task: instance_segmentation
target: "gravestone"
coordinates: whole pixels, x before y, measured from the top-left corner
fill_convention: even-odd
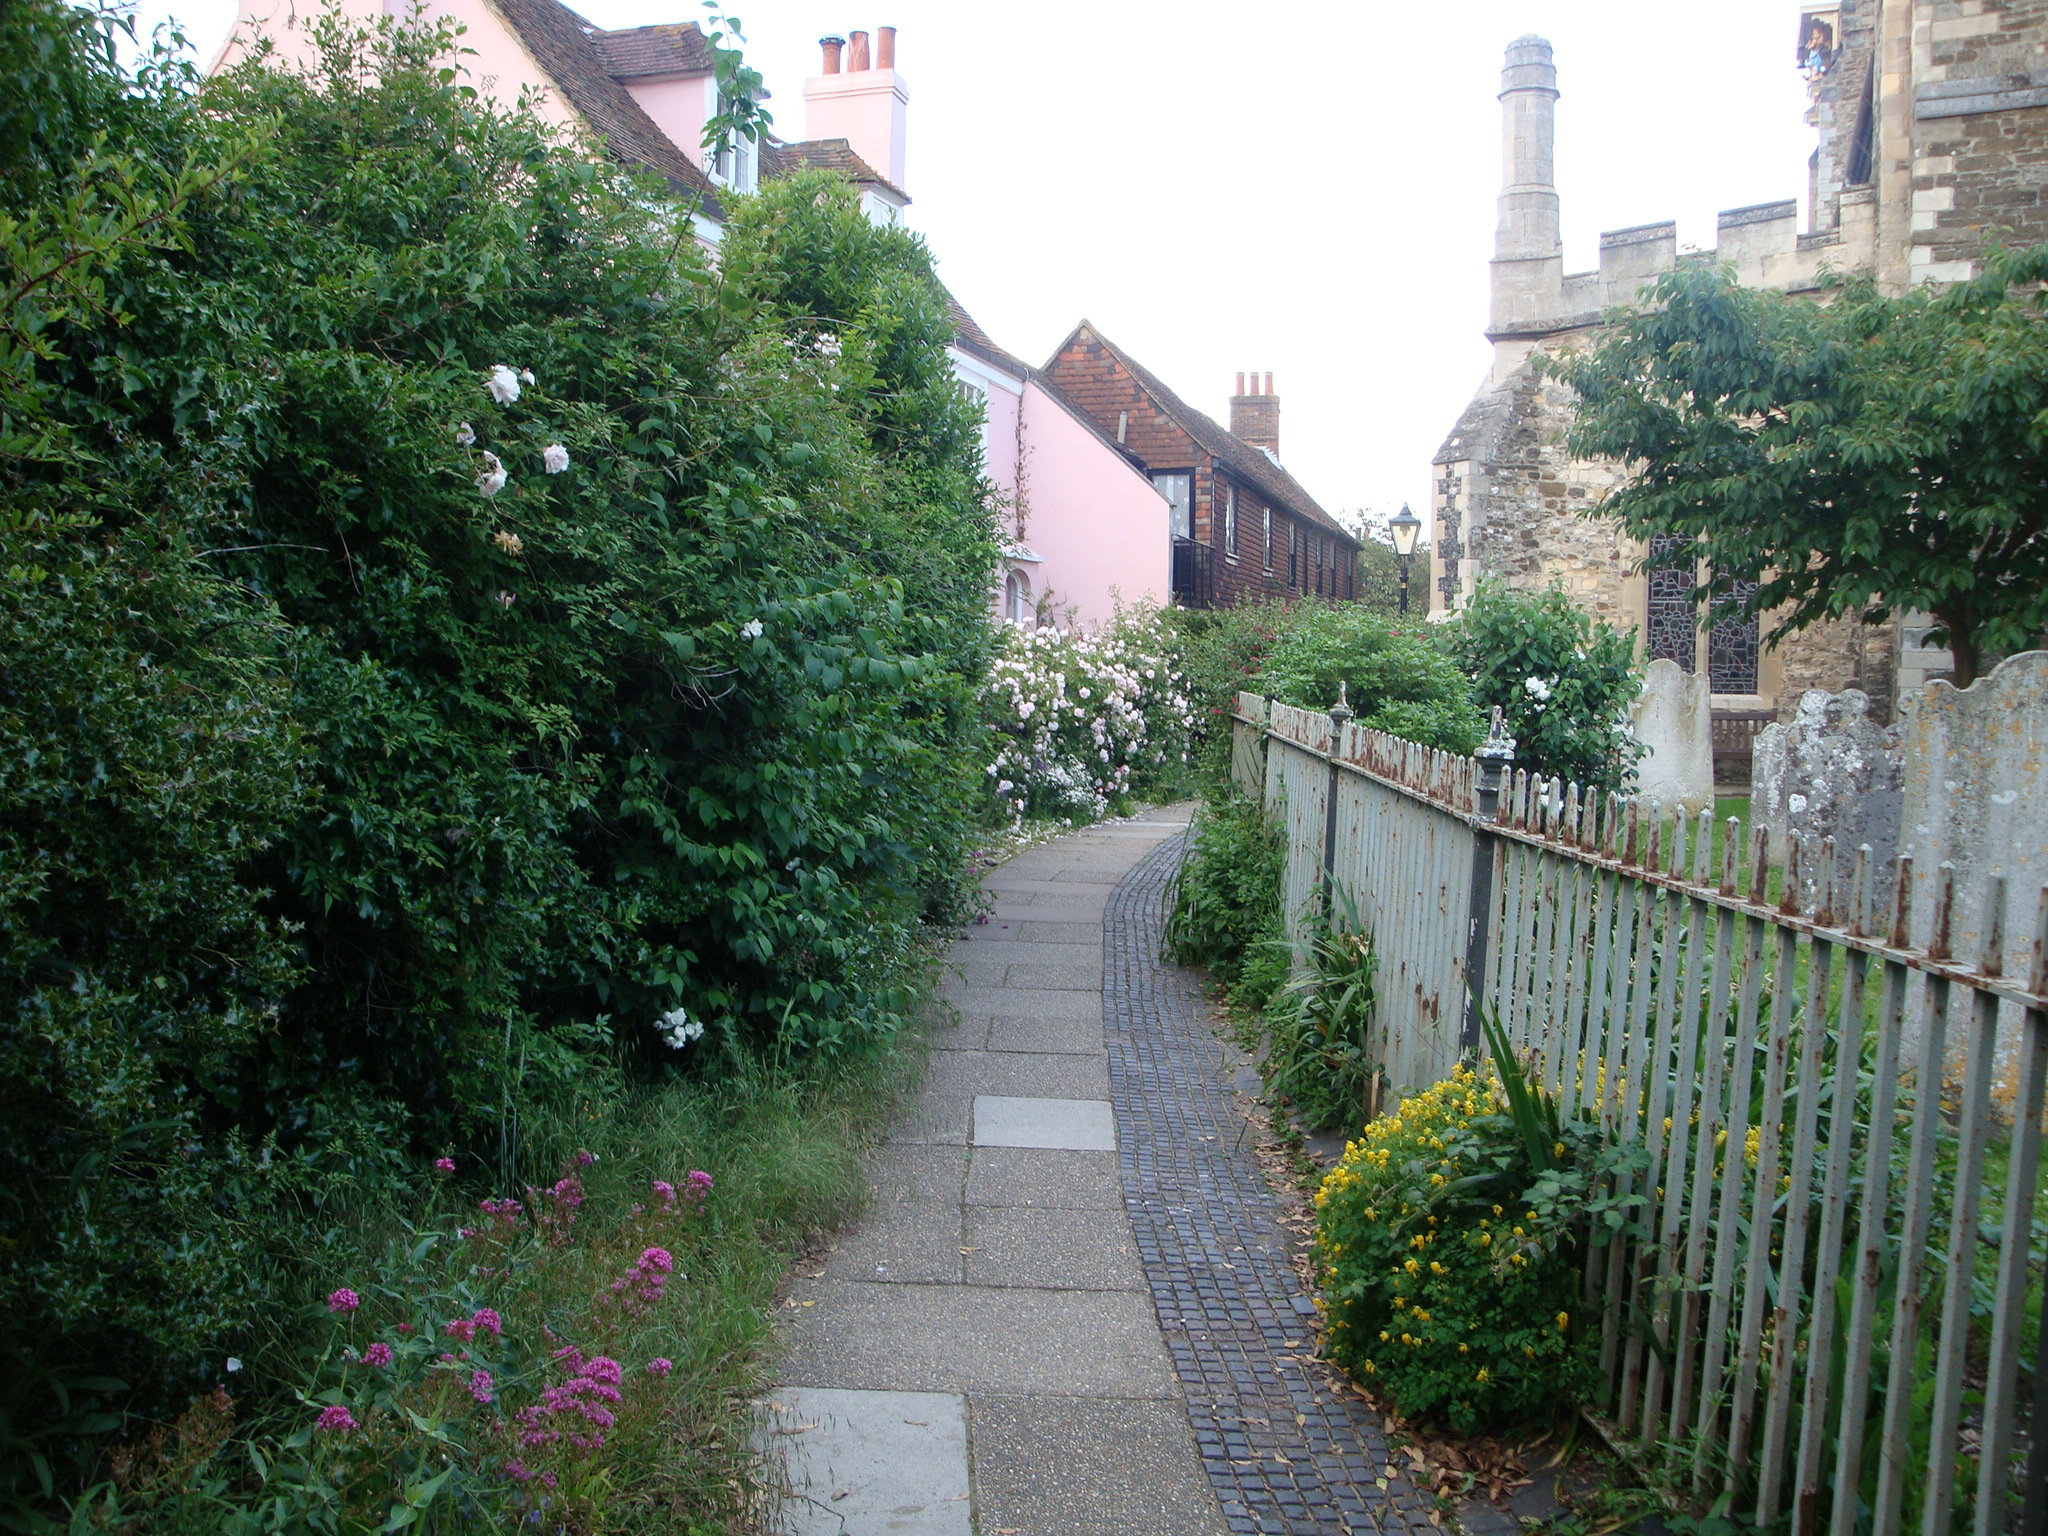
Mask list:
[[[1648,664],[1643,690],[1631,710],[1631,730],[1648,749],[1638,765],[1636,794],[1642,801],[1659,803],[1666,810],[1682,805],[1691,813],[1712,806],[1714,799],[1710,681],[1705,675],[1688,674],[1673,661],[1661,658]]]
[[[1935,874],[1944,860],[1956,866],[1951,952],[1962,964],[1977,966],[1987,930],[1986,889],[1990,876],[2001,872],[2009,881],[2004,973],[2024,985],[2029,971],[2042,886],[2048,882],[2048,650],[2013,655],[1966,689],[1937,679],[1908,700],[1899,730],[1904,759],[1902,844],[1916,859],[1916,933],[1930,933]]]
[[[1854,688],[1835,695],[1818,689],[1805,692],[1791,721],[1766,726],[1752,748],[1752,819],[1769,833],[1771,861],[1783,865],[1789,839],[1799,837],[1803,854],[1818,855],[1821,839],[1832,836],[1843,857],[1852,859],[1858,846],[1870,844],[1874,886],[1882,887],[1883,873],[1898,850],[1903,776],[1897,730],[1882,727],[1868,717],[1869,699]],[[1805,896],[1810,903],[1816,894],[1816,862],[1803,859]]]

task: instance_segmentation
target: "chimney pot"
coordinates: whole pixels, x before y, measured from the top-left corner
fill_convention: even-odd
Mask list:
[[[1272,375],[1252,371],[1247,388],[1245,376],[1240,375],[1238,396],[1231,400],[1230,431],[1253,448],[1264,448],[1277,455],[1279,443],[1278,402],[1272,395]]]
[[[864,30],[853,30],[850,35],[850,54],[846,68],[849,73],[866,72],[871,68],[869,34]]]
[[[842,56],[845,40],[838,36],[827,36],[819,39],[823,54],[823,73],[828,75],[841,73]]]
[[[876,68],[885,70],[893,69],[895,60],[896,27],[891,26],[877,28],[876,41]]]

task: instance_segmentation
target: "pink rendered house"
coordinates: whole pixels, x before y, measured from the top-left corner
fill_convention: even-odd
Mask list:
[[[530,92],[543,116],[622,162],[648,167],[691,200],[698,237],[715,250],[725,217],[720,195],[751,192],[760,181],[807,165],[835,170],[854,182],[870,220],[895,223],[910,200],[904,188],[908,86],[895,68],[895,29],[823,39],[822,72],[805,83],[806,138],[792,143],[772,137],[713,155],[701,148],[704,125],[718,110],[717,87],[709,45],[694,21],[605,31],[554,0],[429,0],[430,11],[465,25],[463,65],[484,95],[509,104]],[[983,404],[985,469],[997,492],[1007,553],[990,605],[993,616],[1015,624],[1100,625],[1122,605],[1171,600],[1169,505],[1138,461],[1109,437],[1044,374],[1000,349],[949,295],[957,335],[950,351],[960,384]],[[321,0],[241,0],[237,25],[211,67],[216,71],[242,60],[262,36],[284,64],[305,69],[314,58],[310,30]],[[412,0],[339,0],[343,13],[361,20],[407,13]]]

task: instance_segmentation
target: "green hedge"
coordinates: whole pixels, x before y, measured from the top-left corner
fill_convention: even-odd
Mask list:
[[[708,1072],[758,1053],[847,1052],[892,1030],[910,1000],[919,923],[958,906],[985,756],[976,711],[995,546],[972,411],[952,385],[945,301],[917,236],[870,225],[845,181],[811,172],[737,201],[719,265],[710,265],[666,189],[586,160],[530,115],[492,111],[439,65],[450,36],[318,24],[325,69],[310,81],[251,66],[202,85],[158,60],[131,83],[114,68],[106,19],[31,0],[0,13],[0,255],[15,308],[0,315],[0,1162],[1,1437],[35,1426],[47,1457],[120,1412],[213,1381],[329,1194],[390,1183],[429,1151],[498,1163],[528,1111],[670,1071]],[[679,1054],[654,1029],[679,1009],[709,1033]],[[534,378],[502,403],[487,386],[498,365]]]

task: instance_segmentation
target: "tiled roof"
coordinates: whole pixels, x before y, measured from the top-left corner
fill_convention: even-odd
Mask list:
[[[714,66],[707,40],[695,22],[593,32],[591,37],[606,71],[618,81],[673,75],[708,73]]]
[[[998,346],[985,332],[942,282],[940,286],[955,333],[955,343],[965,351],[1012,373],[1021,380],[1035,373],[1029,365]]]
[[[794,142],[774,141],[771,146],[777,174],[784,174],[802,167],[808,167],[838,171],[857,183],[870,183],[886,189],[907,204],[910,200],[907,194],[888,180],[851,149],[849,141],[845,137]]]
[[[1207,454],[1264,496],[1272,504],[1298,515],[1355,547],[1359,537],[1336,522],[1277,460],[1228,431],[1207,415],[1187,405],[1159,379],[1085,320],[1052,352],[1053,363],[1072,344],[1085,335],[1111,354],[1129,373],[1162,412],[1168,416]]]
[[[490,0],[493,5],[591,130],[603,137],[615,159],[653,169],[679,190],[698,193],[707,200],[706,212],[718,216],[715,188],[701,170],[666,136],[608,68],[596,38],[606,35],[556,0]]]

